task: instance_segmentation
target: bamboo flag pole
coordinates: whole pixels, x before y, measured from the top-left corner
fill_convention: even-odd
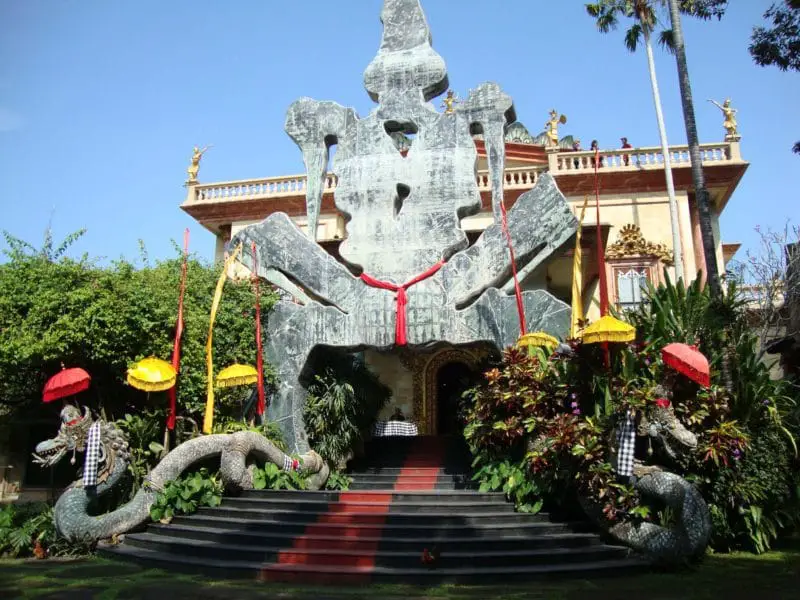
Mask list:
[[[231,255],[225,260],[222,272],[216,286],[215,293],[212,303],[207,342],[206,347],[207,377],[207,396],[203,427],[203,433],[209,434],[212,430],[213,424],[214,402],[213,359],[212,355],[213,327],[216,314],[221,298],[225,281],[230,267],[235,261],[243,246],[239,244]]]
[[[580,322],[584,320],[583,307],[583,299],[582,295],[583,289],[582,264],[582,249],[581,245],[582,229],[585,213],[589,199],[586,194],[580,215],[576,236],[573,264],[572,297],[572,312],[570,332],[570,338],[574,339],[578,337],[580,326]]]

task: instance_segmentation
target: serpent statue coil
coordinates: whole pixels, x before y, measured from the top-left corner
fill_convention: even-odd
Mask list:
[[[75,481],[59,498],[54,509],[55,526],[60,535],[68,539],[99,540],[129,531],[148,520],[150,507],[167,482],[175,479],[195,463],[210,458],[220,456],[220,477],[229,492],[252,488],[252,470],[248,465],[248,459],[272,462],[283,468],[287,464],[292,465],[292,459],[261,435],[252,431],[241,431],[230,434],[214,434],[191,439],[177,446],[148,474],[142,487],[129,502],[107,514],[92,516],[88,511],[93,500],[109,492],[126,474],[130,454],[124,434],[114,424],[100,420],[100,448],[96,486],[85,488],[81,480]],[[34,461],[45,467],[53,466],[68,453],[85,452],[88,432],[94,422],[86,407],[83,416],[77,407],[67,405],[61,414],[62,423],[57,436],[38,444],[34,456]],[[300,469],[307,473],[309,489],[319,489],[326,481],[330,470],[318,454],[310,451],[299,457]]]

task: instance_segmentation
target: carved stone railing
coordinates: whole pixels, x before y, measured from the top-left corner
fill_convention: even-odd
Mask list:
[[[229,202],[305,195],[307,179],[305,175],[293,175],[289,176],[191,185],[188,191],[187,204]],[[535,184],[540,173],[547,169],[543,166],[519,167],[507,168],[504,173],[504,190],[522,189],[530,189]],[[490,191],[491,185],[488,170],[479,170],[476,176],[476,182],[480,191]],[[324,193],[332,193],[336,188],[339,179],[334,173],[328,173],[325,180]]]
[[[663,169],[664,156],[660,146],[638,148],[607,150],[601,150],[599,154],[599,167],[604,170],[629,171],[656,169]],[[595,153],[591,151],[580,151],[578,152],[562,152],[551,154],[549,158],[551,169],[557,175],[581,172],[593,171],[595,167]],[[742,162],[738,152],[738,143],[724,142],[723,143],[701,144],[699,148],[703,165],[736,162]],[[670,155],[672,168],[690,167],[689,147],[685,145],[670,146]]]
[[[190,185],[185,205],[266,199],[305,195],[307,178],[305,174],[288,176]],[[593,172],[595,155],[590,151],[571,152],[563,151],[548,155],[548,164],[506,168],[504,174],[504,190],[530,189],[536,182],[540,173],[548,170],[556,176]],[[600,165],[604,172],[614,171],[631,172],[663,168],[663,155],[659,146],[627,149],[606,150],[600,151]],[[743,162],[740,155],[738,141],[710,144],[700,144],[700,150],[703,164],[707,165]],[[690,166],[688,146],[671,146],[670,151],[673,168],[685,168]],[[483,192],[492,189],[488,170],[479,170],[475,176],[478,189]],[[332,193],[337,187],[338,177],[330,172],[325,178],[324,193]]]

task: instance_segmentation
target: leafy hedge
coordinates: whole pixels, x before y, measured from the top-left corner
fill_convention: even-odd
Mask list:
[[[62,364],[84,368],[92,375],[92,387],[76,399],[96,409],[103,408],[109,419],[121,418],[126,412],[139,413],[149,406],[162,421],[167,399],[165,393],[144,394],[125,384],[125,372],[132,362],[151,355],[170,360],[174,338],[182,257],[178,251],[174,258],[150,264],[145,255],[140,266],[121,258],[105,267],[85,256],[77,260],[63,256],[65,250],[82,232],[76,233],[54,250],[51,240],[38,250],[6,233],[8,261],[0,265],[0,414],[42,413],[41,391],[47,379],[60,370]],[[206,388],[205,347],[211,303],[220,267],[202,262],[192,255],[188,263],[178,401],[179,413],[199,421],[202,417]],[[227,282],[214,329],[214,362],[216,371],[234,362],[255,363],[254,296],[249,281]],[[217,418],[240,415],[243,389],[220,389],[216,404]],[[277,296],[266,289],[261,298],[262,314],[265,319]]]
[[[609,461],[609,441],[620,416],[629,408],[639,411],[659,401],[667,369],[660,359],[660,349],[671,340],[698,344],[712,364],[712,387],[703,390],[685,378],[677,377],[671,403],[680,422],[698,437],[698,450],[664,466],[696,484],[709,505],[714,525],[712,548],[724,551],[743,548],[765,552],[779,535],[800,523],[800,483],[796,439],[800,426],[798,415],[798,390],[785,381],[771,380],[768,367],[759,360],[745,310],[733,285],[722,305],[714,304],[698,283],[685,288],[669,283],[649,291],[648,302],[627,317],[637,328],[637,342],[628,345],[612,344],[610,369],[606,367],[601,348],[574,343],[571,357],[537,350],[532,357],[514,348],[505,351],[502,362],[485,374],[486,382],[465,394],[467,412],[465,435],[475,457],[476,476],[483,489],[503,490],[523,510],[537,510],[543,506],[577,508],[581,497],[601,509],[603,519],[667,521],[672,517],[660,507],[647,505],[632,487],[618,480]],[[729,391],[721,386],[719,371],[724,359],[730,365],[732,384]]]

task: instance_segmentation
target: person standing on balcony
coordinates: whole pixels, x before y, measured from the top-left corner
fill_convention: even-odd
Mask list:
[[[572,149],[574,152],[578,152],[582,151],[580,139],[575,139],[573,144]],[[580,160],[579,158],[575,158],[573,162],[574,162],[574,169],[578,169],[580,165]]]
[[[592,140],[590,150],[595,153],[599,152],[599,147],[597,139]],[[604,167],[603,166],[603,157],[599,156],[597,160],[598,164],[596,165],[600,168]],[[594,155],[591,159],[593,168],[595,165],[596,160]]]
[[[622,137],[621,140],[622,145],[622,149],[625,149],[632,148],[632,146],[628,141],[627,137]],[[623,154],[623,162],[626,167],[627,165],[628,167],[630,158],[628,154]]]

